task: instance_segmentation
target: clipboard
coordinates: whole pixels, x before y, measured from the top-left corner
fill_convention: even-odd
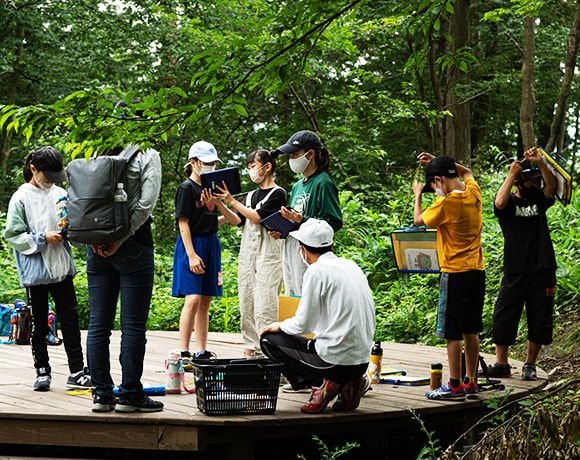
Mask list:
[[[216,186],[218,184],[221,188],[224,181],[229,191],[232,196],[237,195],[241,193],[241,185],[239,172],[238,168],[232,167],[217,170],[200,174],[202,188],[208,188],[214,193],[220,193]]]
[[[540,146],[538,146],[538,150],[542,155],[556,178],[557,182],[556,197],[563,205],[567,205],[570,202],[572,193],[572,181],[570,173],[562,166],[562,162],[557,159],[555,154],[548,153]]]
[[[293,221],[287,219],[281,215],[280,211],[276,211],[276,212],[261,220],[260,222],[264,227],[270,231],[276,231],[281,233],[281,238],[287,238],[288,234],[292,231],[299,229],[299,224]]]
[[[437,248],[437,230],[424,227],[409,227],[407,228],[397,228],[390,233],[396,268],[399,273],[440,273],[440,268],[438,263]]]

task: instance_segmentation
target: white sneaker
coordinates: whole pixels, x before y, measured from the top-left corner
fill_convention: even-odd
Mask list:
[[[311,387],[307,387],[298,389],[295,390],[290,383],[289,383],[282,386],[282,391],[285,393],[311,393],[312,388]]]

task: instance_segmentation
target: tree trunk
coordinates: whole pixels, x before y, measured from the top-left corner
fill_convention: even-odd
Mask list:
[[[452,114],[445,119],[446,132],[445,145],[445,151],[447,155],[458,160],[462,160],[470,156],[471,147],[470,138],[470,103],[466,101],[461,101],[454,91],[456,84],[469,84],[469,74],[452,65],[447,72],[447,86],[446,107]],[[450,53],[455,53],[459,50],[469,45],[469,0],[457,0],[454,6],[454,12],[449,25],[449,33],[452,38],[450,49]]]
[[[567,54],[564,62],[565,66],[565,70],[558,97],[555,111],[550,130],[550,137],[546,145],[547,151],[552,152],[557,147],[560,152],[563,148],[565,130],[565,123],[567,104],[567,100],[569,96],[577,58],[580,39],[580,0],[577,0],[576,3],[573,21],[569,35],[568,41]]]
[[[536,102],[534,84],[535,35],[535,25],[536,17],[530,16],[525,18],[524,23],[524,31],[522,60],[521,81],[522,99],[521,104],[519,121],[523,147],[524,151],[536,145],[536,139],[534,125],[534,114],[536,106]]]

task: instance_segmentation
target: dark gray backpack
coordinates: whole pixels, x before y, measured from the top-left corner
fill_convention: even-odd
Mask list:
[[[129,216],[127,196],[123,189],[125,178],[126,165],[129,161],[139,150],[139,145],[128,145],[121,153],[115,156],[99,156],[88,161],[84,159],[75,159],[67,165],[68,184],[68,201],[67,206],[68,220],[67,239],[74,243],[95,244],[110,242],[120,239],[129,232]]]

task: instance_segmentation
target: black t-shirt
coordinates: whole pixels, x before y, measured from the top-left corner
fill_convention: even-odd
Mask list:
[[[201,202],[202,187],[189,178],[178,187],[175,198],[175,209],[176,225],[179,232],[179,227],[178,222],[180,218],[188,219],[191,234],[195,235],[217,233],[218,227],[218,217],[217,206],[212,204],[209,207]]]
[[[266,202],[262,203],[260,207],[257,211],[261,219],[265,218],[279,210],[282,206],[286,205],[287,199],[286,191],[283,188],[279,187],[275,190],[274,190]],[[256,207],[270,192],[272,188],[266,189],[256,189],[252,194],[250,198],[250,205],[251,209],[256,209]],[[239,225],[244,225],[246,218],[239,213],[238,214],[242,221]],[[243,203],[247,205],[247,196],[243,199]]]
[[[554,204],[554,199],[547,199],[541,190],[534,190],[529,198],[521,199],[511,193],[506,207],[501,210],[494,206],[494,213],[498,218],[504,237],[504,274],[515,274],[534,273],[541,270],[553,270],[557,268],[553,246],[549,231],[546,214],[546,210]]]

